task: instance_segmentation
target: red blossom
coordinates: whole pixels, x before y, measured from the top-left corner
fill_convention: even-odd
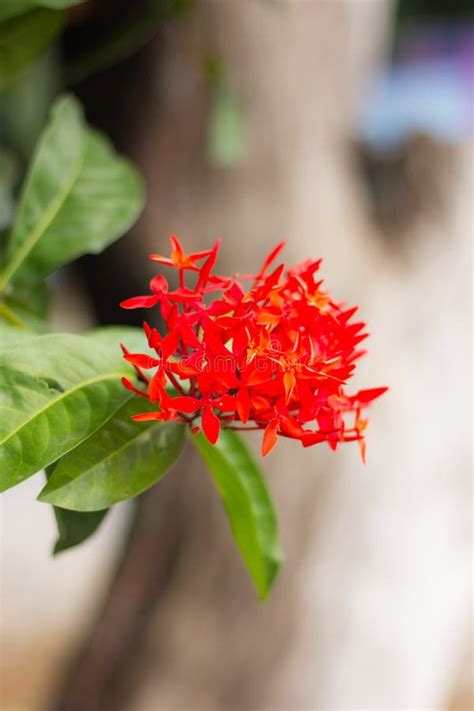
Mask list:
[[[263,431],[262,454],[268,455],[280,436],[298,440],[306,447],[325,441],[334,450],[340,442],[357,441],[365,459],[365,408],[386,391],[385,386],[361,390],[352,395],[346,393],[346,384],[355,371],[355,361],[366,352],[357,347],[367,336],[364,322],[352,322],[358,307],[348,308],[333,300],[316,277],[321,261],[306,260],[286,271],[284,265],[272,266],[283,248],[283,242],[272,250],[256,275],[224,277],[212,273],[218,255],[219,241],[209,250],[186,255],[177,238],[173,235],[171,258],[150,254],[151,260],[178,269],[179,288],[170,292],[167,280],[161,275],[155,276],[150,283],[152,294],[128,299],[121,304],[124,309],[158,307],[164,324],[163,334],[144,323],[148,345],[153,354],[130,353],[124,348],[124,357],[135,367],[142,390],[125,378],[124,386],[157,404],[157,409],[133,417],[137,420],[172,420],[188,425],[194,433],[201,428],[211,444],[217,442],[221,427],[243,430],[258,429]],[[186,271],[195,272],[194,285],[186,283]],[[251,280],[250,288],[244,289],[242,280]],[[143,370],[154,371],[150,378]],[[211,292],[216,297],[209,302]]]

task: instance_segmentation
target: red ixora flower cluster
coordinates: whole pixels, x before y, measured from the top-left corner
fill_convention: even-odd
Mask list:
[[[136,420],[170,420],[189,425],[194,433],[201,428],[209,441],[215,445],[221,428],[263,431],[262,454],[267,455],[275,444],[279,435],[299,440],[305,447],[325,441],[334,450],[340,442],[358,441],[364,459],[364,432],[367,422],[362,413],[367,406],[388,388],[382,387],[363,390],[349,396],[344,387],[354,371],[356,360],[366,352],[358,347],[367,336],[364,323],[351,321],[358,307],[348,308],[333,301],[317,275],[321,260],[303,262],[286,271],[283,264],[269,270],[285,244],[278,244],[267,257],[257,275],[224,277],[213,273],[220,242],[209,250],[186,255],[177,238],[173,235],[171,258],[151,254],[150,260],[178,269],[180,287],[172,290],[163,275],[156,275],[150,282],[151,294],[125,300],[121,305],[125,309],[159,307],[165,327],[163,333],[144,322],[148,345],[156,355],[131,353],[123,346],[125,359],[134,366],[144,386],[143,391],[124,378],[124,386],[157,404],[157,409],[134,416]],[[251,282],[246,290],[241,284],[246,281]],[[154,371],[150,378],[144,371]]]

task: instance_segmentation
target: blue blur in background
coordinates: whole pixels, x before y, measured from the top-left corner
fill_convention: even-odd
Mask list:
[[[396,150],[411,134],[422,133],[447,142],[455,142],[472,136],[474,127],[474,24],[459,23],[448,26],[420,26],[403,33],[396,46],[392,62],[376,77],[362,101],[359,117],[359,135],[364,143],[379,150]]]

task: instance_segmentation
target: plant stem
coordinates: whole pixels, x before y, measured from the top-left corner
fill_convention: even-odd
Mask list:
[[[167,375],[169,379],[175,388],[181,395],[186,396],[187,393],[186,393],[173,374],[169,371],[168,370]]]
[[[250,431],[255,431],[263,429],[263,427],[261,426],[239,427],[241,426],[233,426],[229,427],[225,428],[228,429],[235,431],[243,431],[241,432]]]

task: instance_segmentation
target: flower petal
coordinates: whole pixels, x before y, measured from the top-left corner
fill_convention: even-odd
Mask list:
[[[236,397],[236,409],[241,421],[245,424],[249,420],[250,407],[251,403],[249,394],[247,388],[242,387],[239,391]]]
[[[155,294],[167,293],[168,289],[168,283],[166,279],[161,275],[156,275],[151,279],[150,284],[150,288]]]
[[[139,395],[148,399],[149,395],[145,392],[140,390],[133,385],[130,380],[125,377],[121,377],[121,381],[125,388],[133,392],[138,395]]]
[[[388,387],[381,387],[375,388],[362,390],[358,391],[355,395],[350,398],[351,402],[355,402],[367,404],[367,403],[371,402],[385,393],[388,389]]]
[[[262,443],[262,456],[266,456],[272,449],[275,445],[277,441],[278,437],[278,420],[275,419],[270,422],[265,429],[263,436]]]
[[[125,300],[120,303],[121,308],[127,309],[144,308],[148,308],[152,307],[158,303],[161,298],[157,295],[150,295],[148,296],[139,296],[130,298]]]
[[[204,407],[202,418],[202,425],[203,431],[208,440],[211,444],[215,445],[219,437],[220,427],[220,420],[213,411],[210,405]]]
[[[124,359],[131,364],[140,368],[148,369],[156,367],[161,365],[161,361],[151,356],[145,354],[131,353],[127,353],[124,355]]]
[[[172,398],[167,398],[165,403],[167,408],[173,409],[181,412],[187,414],[191,414],[202,408],[202,401],[194,397],[182,396]]]
[[[167,413],[158,411],[149,412],[133,415],[132,414],[131,418],[136,421],[166,420],[172,419],[175,417],[171,413]]]

